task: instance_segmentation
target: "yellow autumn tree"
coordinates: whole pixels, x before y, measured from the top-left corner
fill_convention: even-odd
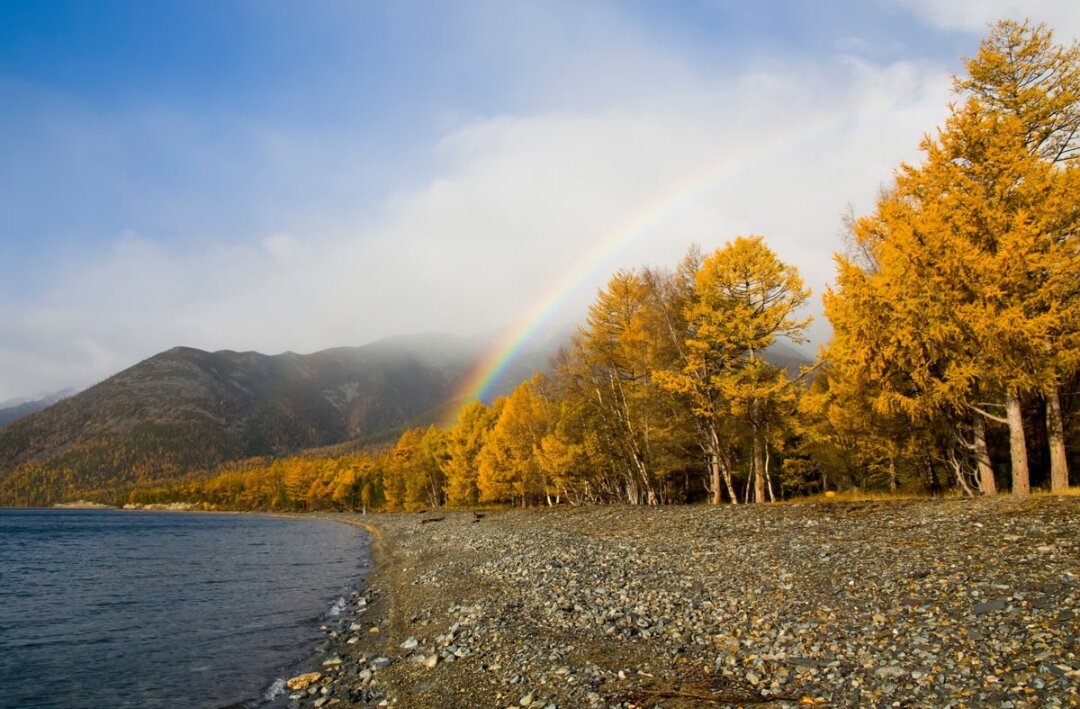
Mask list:
[[[704,259],[694,277],[692,296],[686,304],[684,315],[688,333],[681,349],[684,361],[680,370],[669,371],[659,378],[664,387],[691,396],[693,410],[707,436],[714,481],[714,502],[720,501],[719,477],[723,472],[733,501],[734,495],[722,453],[722,430],[733,418],[744,423],[751,448],[749,477],[753,485],[755,502],[764,502],[769,484],[766,465],[769,424],[775,422],[779,410],[793,401],[794,394],[784,371],[766,361],[764,351],[780,337],[799,342],[809,319],[797,314],[810,295],[794,267],[784,264],[765,244],[761,235],[736,238]]]
[[[390,510],[407,509],[416,509],[424,506],[417,498],[417,492],[423,488],[416,483],[416,464],[425,430],[420,428],[406,430],[399,438],[394,447],[383,456],[382,461],[384,480],[384,494],[387,506]]]
[[[481,502],[515,501],[522,506],[540,499],[551,491],[535,453],[549,429],[551,416],[550,405],[542,391],[542,378],[538,374],[517,387],[502,405],[498,420],[486,440],[480,454],[477,484]]]
[[[836,291],[826,295],[826,310],[836,333],[829,354],[843,376],[870,382],[878,411],[904,413],[913,424],[946,419],[953,430],[953,450],[966,449],[984,493],[996,489],[986,447],[985,419],[1009,426],[1012,494],[1024,497],[1031,488],[1021,403],[1040,394],[1046,399],[1054,490],[1068,484],[1058,389],[1077,369],[1078,278],[1076,169],[1070,164],[1076,123],[1076,50],[1056,50],[1046,29],[1008,22],[998,24],[968,67],[972,77],[956,81],[968,98],[956,107],[937,136],[923,141],[924,163],[900,168],[895,186],[882,196],[874,213],[855,222],[853,234],[861,260],[840,256]],[[957,463],[956,478],[962,486],[965,478]]]
[[[462,410],[455,425],[448,432],[446,447],[447,456],[443,468],[446,481],[446,495],[448,503],[454,505],[475,505],[479,500],[479,490],[477,486],[478,460],[486,436],[493,427],[497,418],[497,412],[479,401],[473,401]]]
[[[580,329],[570,351],[577,361],[578,396],[594,409],[592,418],[611,434],[613,452],[619,456],[618,468],[623,471],[624,498],[631,504],[657,504],[672,497],[668,477],[686,465],[684,442],[679,432],[688,422],[673,401],[671,392],[660,385],[655,377],[656,371],[669,367],[674,354],[654,289],[658,281],[648,272],[621,270],[614,275],[589,308],[586,325]]]
[[[1057,217],[1056,239],[1075,242],[1075,228],[1070,232],[1067,224],[1078,210],[1076,185],[1077,158],[1080,153],[1080,43],[1074,42],[1068,46],[1055,44],[1053,32],[1046,25],[1006,20],[996,23],[981,44],[978,54],[967,61],[968,76],[955,78],[956,90],[977,99],[987,112],[1017,119],[1011,124],[1025,150],[1042,161],[1056,165],[1052,178],[1066,183],[1057,190],[1073,197],[1056,203],[1047,199],[1037,206],[1040,221],[1047,222],[1047,211],[1057,210]],[[1051,490],[1061,492],[1069,485],[1060,389],[1080,371],[1080,344],[1077,340],[1077,261],[1077,248],[1056,249],[1058,259],[1043,263],[1039,277],[1044,279],[1041,302],[1028,301],[1028,310],[1055,311],[1060,323],[1042,351],[1052,353],[1053,367],[1043,367],[1039,389],[1045,401],[1047,438],[1050,446]]]

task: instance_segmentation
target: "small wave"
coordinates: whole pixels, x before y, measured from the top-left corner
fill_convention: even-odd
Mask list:
[[[286,680],[282,678],[277,678],[263,695],[263,700],[269,702],[284,694],[286,687]]]
[[[347,603],[345,597],[339,597],[339,598],[328,611],[327,615],[332,618],[338,617],[347,609]]]

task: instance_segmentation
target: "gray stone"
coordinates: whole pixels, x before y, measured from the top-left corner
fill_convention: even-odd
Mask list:
[[[999,611],[1004,609],[1007,604],[1006,598],[1000,597],[993,600],[975,605],[973,609],[974,614],[981,615]]]
[[[879,667],[874,673],[877,678],[895,678],[904,676],[908,674],[904,668],[898,665],[886,665],[888,666]]]

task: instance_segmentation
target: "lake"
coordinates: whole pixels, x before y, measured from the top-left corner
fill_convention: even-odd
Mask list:
[[[324,520],[253,515],[95,510],[40,510],[0,509],[0,707],[193,707],[254,706],[269,703],[272,684],[309,662],[324,636],[319,623],[331,618],[349,592],[357,587],[368,562],[368,536],[362,528]]]

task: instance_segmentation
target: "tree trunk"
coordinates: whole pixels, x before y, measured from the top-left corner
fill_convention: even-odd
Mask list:
[[[709,456],[710,473],[711,473],[712,504],[717,505],[722,504],[721,467],[718,453],[714,453]]]
[[[1047,433],[1050,450],[1051,474],[1051,492],[1057,494],[1067,492],[1069,485],[1069,476],[1067,464],[1063,422],[1061,410],[1059,389],[1055,386],[1046,393],[1046,423]]]
[[[889,462],[889,487],[890,493],[895,493],[898,488],[898,477],[895,459],[896,458],[890,455]]]
[[[754,502],[760,504],[765,502],[765,482],[761,449],[761,435],[756,429],[753,433],[753,462],[754,484]]]
[[[722,470],[724,482],[730,498],[733,504],[737,504],[738,500],[734,489],[730,471],[723,459],[718,457],[719,465],[720,469]]]
[[[737,504],[738,500],[733,489],[730,477],[730,473],[725,466],[721,457],[721,447],[719,439],[719,435],[714,426],[708,424],[707,428],[709,436],[709,459],[713,498],[711,503],[718,505],[722,503],[722,490],[721,485],[722,479],[726,486],[730,497],[733,504]]]
[[[997,494],[996,482],[990,460],[986,440],[985,422],[981,414],[975,413],[972,420],[974,443],[974,454],[976,461],[978,473],[979,485],[982,494],[992,496]]]
[[[769,468],[770,459],[767,441],[764,446],[764,472],[768,494],[769,502],[775,502],[775,495],[771,480]]]
[[[928,456],[923,456],[924,485],[929,493],[934,496],[939,496],[942,492],[942,488],[934,469],[932,459]]]
[[[1012,470],[1012,493],[1014,497],[1027,497],[1030,493],[1030,484],[1025,435],[1023,427],[1020,403],[1015,393],[1009,392],[1006,397],[1006,409],[1008,425],[1010,430],[1010,443]]]

